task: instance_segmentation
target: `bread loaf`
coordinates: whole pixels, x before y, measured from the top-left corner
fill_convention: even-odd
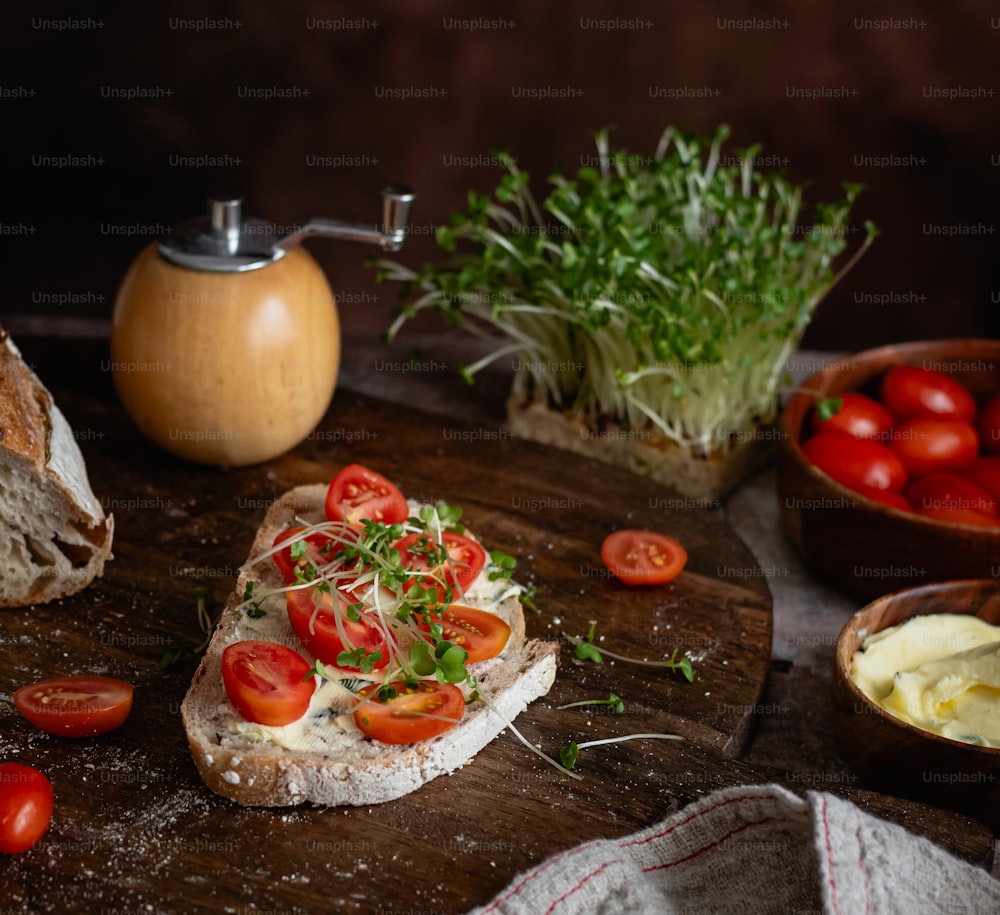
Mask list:
[[[103,572],[104,564],[111,556],[114,517],[106,515],[90,487],[85,463],[68,422],[54,403],[51,395],[25,361],[5,330],[0,327],[0,607],[14,607],[44,602],[80,591]]]

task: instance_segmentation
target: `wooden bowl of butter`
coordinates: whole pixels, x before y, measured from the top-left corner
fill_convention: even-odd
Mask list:
[[[836,647],[833,676],[834,721],[837,738],[848,760],[867,784],[882,791],[962,812],[1000,829],[1000,580],[961,580],[911,588],[880,597],[856,613],[843,628]]]

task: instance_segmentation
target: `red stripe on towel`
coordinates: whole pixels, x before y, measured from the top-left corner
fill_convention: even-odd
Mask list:
[[[828,877],[831,893],[831,902],[834,912],[839,912],[839,907],[837,903],[837,888],[832,857],[832,846],[827,815],[827,802],[826,798],[821,796],[821,808],[822,812],[821,816],[824,832],[824,836],[827,854],[828,868]]]
[[[595,840],[583,845],[569,849],[557,854],[534,870],[526,873],[522,879],[505,894],[497,897],[489,907],[483,910],[483,915],[494,911],[505,901],[516,894],[528,883],[539,876],[551,866],[557,863],[570,854],[579,852],[604,840]]]
[[[641,840],[624,841],[619,843],[620,847],[625,847],[641,845],[668,835],[679,828],[698,818],[728,805],[748,800],[776,800],[781,799],[776,795],[742,795],[719,802],[705,809],[693,814],[665,830]]]
[[[785,822],[785,818],[770,817],[744,824],[732,830],[716,841],[703,846],[678,860],[644,868],[644,872],[666,869],[686,862],[720,845],[732,837],[749,828],[776,822]]]
[[[574,887],[555,900],[553,902],[546,911],[545,915],[551,915],[555,908],[579,890],[588,882],[610,867],[622,863],[621,858],[605,863],[595,870],[581,879]]]

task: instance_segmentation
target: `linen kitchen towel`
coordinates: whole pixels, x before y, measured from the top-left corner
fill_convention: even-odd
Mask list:
[[[742,915],[805,913],[856,915],[888,913],[995,915],[1000,912],[1000,881],[924,838],[865,813],[848,801],[815,791],[802,798],[775,784],[728,788],[705,797],[650,828],[618,840],[595,840],[558,854],[518,876],[492,901],[471,915],[661,915],[707,913]]]

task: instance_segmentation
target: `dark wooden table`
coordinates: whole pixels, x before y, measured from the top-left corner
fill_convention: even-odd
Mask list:
[[[774,580],[735,533],[726,511],[691,507],[658,485],[507,436],[500,428],[501,376],[471,394],[457,387],[436,360],[422,378],[412,362],[373,346],[348,346],[342,385],[329,414],[313,436],[288,455],[260,467],[226,471],[187,464],[159,452],[139,436],[116,403],[103,341],[21,338],[19,343],[74,425],[97,494],[117,518],[115,557],[104,578],[75,598],[0,615],[0,758],[15,758],[48,771],[56,789],[57,811],[49,834],[29,853],[0,861],[0,911],[394,911],[463,912],[499,891],[518,870],[590,837],[624,835],[714,789],[740,783],[775,781],[797,791],[818,788],[848,795],[870,811],[896,820],[982,865],[990,856],[992,836],[972,820],[865,791],[837,760],[820,756],[803,737],[799,765],[773,769],[754,754],[768,718],[804,735],[816,729],[808,720],[827,701],[812,678],[799,681],[802,716],[787,713],[771,595]],[[624,664],[586,665],[564,650],[555,687],[517,721],[527,737],[555,753],[563,742],[641,731],[679,732],[685,740],[633,743],[583,751],[580,783],[559,775],[505,733],[466,766],[394,804],[366,808],[257,810],[240,807],[213,795],[199,780],[186,747],[177,709],[194,669],[193,660],[164,671],[157,664],[166,649],[198,642],[193,590],[205,586],[222,601],[269,502],[290,486],[325,479],[350,460],[372,464],[417,498],[442,498],[465,507],[468,524],[488,541],[519,557],[518,579],[538,587],[539,611],[528,616],[529,634],[554,638],[597,621],[607,644],[644,657],[661,656],[676,644],[695,658],[696,682]],[[87,742],[62,740],[38,733],[18,717],[7,699],[14,688],[45,675],[102,672],[136,683],[136,709],[121,730]],[[597,547],[604,532],[622,526],[662,527],[667,522],[685,542],[692,557],[681,579],[664,589],[625,589],[601,574]],[[557,709],[566,702],[606,696],[612,689],[626,700],[626,715],[616,717]]]

